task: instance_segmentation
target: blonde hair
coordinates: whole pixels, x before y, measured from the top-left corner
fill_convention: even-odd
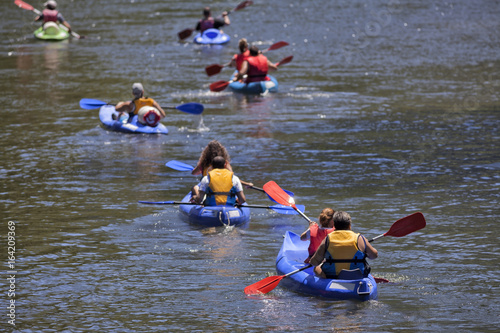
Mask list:
[[[323,228],[327,228],[328,227],[330,222],[333,218],[333,216],[335,212],[332,208],[324,208],[319,216],[319,220],[320,224]]]

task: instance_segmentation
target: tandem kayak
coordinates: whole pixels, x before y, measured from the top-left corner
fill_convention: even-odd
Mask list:
[[[34,31],[34,36],[38,39],[50,41],[60,41],[69,38],[70,34],[69,32],[60,25],[55,23],[51,24],[46,23],[45,28],[41,27]]]
[[[230,41],[230,36],[222,32],[218,29],[211,28],[206,30],[202,33],[199,33],[195,35],[194,39],[194,43],[201,44],[224,44]]]
[[[113,105],[104,105],[100,108],[99,115],[100,120],[105,127],[112,130],[120,132],[129,133],[154,134],[168,134],[168,130],[164,124],[160,123],[154,127],[142,124],[138,122],[138,116],[136,115],[130,120],[126,124],[112,118],[113,114],[118,116],[118,113]]]
[[[229,84],[229,87],[233,92],[245,94],[264,94],[268,92],[274,93],[278,91],[278,82],[273,76],[269,75],[267,76],[272,80],[268,81],[261,81],[257,82],[245,83],[237,81],[234,81]]]
[[[365,278],[360,278],[351,280],[343,279],[324,279],[316,277],[313,271],[313,266],[291,275],[283,279],[281,283],[286,287],[290,289],[301,293],[341,300],[351,299],[363,301],[377,298],[377,284],[373,276],[369,275]],[[286,274],[307,266],[304,261],[308,256],[308,250],[309,242],[300,240],[300,236],[292,232],[288,231],[285,236],[281,249],[276,260],[276,269],[279,274]]]
[[[182,213],[187,216],[190,222],[207,227],[236,226],[246,224],[250,219],[250,208],[240,208],[232,206],[214,206],[188,205],[184,205],[180,204],[179,208]],[[191,191],[181,200],[184,202],[189,203],[191,198]]]

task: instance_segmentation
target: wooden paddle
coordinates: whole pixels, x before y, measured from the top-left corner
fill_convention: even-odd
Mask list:
[[[228,63],[223,65],[215,64],[210,65],[204,68],[208,76],[212,76],[217,74],[220,73],[223,68],[229,66],[230,62]],[[263,51],[261,52],[264,53],[268,51],[275,50],[283,47],[288,45],[290,44],[284,41],[280,41],[271,45],[270,47]]]
[[[210,84],[210,91],[217,92],[223,91],[224,90],[228,87],[230,83],[234,82],[234,80],[227,81],[221,80]],[[274,65],[278,66],[291,62],[293,58],[293,55],[287,57],[283,59]]]
[[[31,5],[21,0],[15,0],[15,5],[16,5],[20,8],[27,10],[33,11],[35,14],[40,15],[42,14],[42,12],[36,9]],[[82,36],[73,31],[71,31],[71,35],[76,38],[78,39],[82,39],[86,37],[84,36]],[[67,27],[66,27],[62,25],[58,25],[62,28],[67,31],[68,31]]]
[[[189,37],[195,30],[195,29],[188,28],[179,32],[178,35],[179,39],[182,40]],[[248,0],[242,2],[232,10],[231,10],[227,12],[228,14],[232,12],[233,11],[237,11],[249,6],[253,4],[253,1]]]
[[[168,106],[162,108],[169,109],[176,109],[183,112],[193,114],[201,114],[204,109],[204,105],[197,103],[184,103],[186,104],[179,105],[174,107]],[[106,102],[94,99],[89,99],[85,98],[80,100],[80,107],[84,109],[95,109],[100,107],[104,105],[113,105]]]
[[[382,235],[378,236],[371,240],[372,241],[383,236],[388,236],[401,237],[418,230],[424,228],[426,224],[425,219],[422,213],[418,212],[401,219],[395,222],[388,231]],[[273,276],[268,277],[248,286],[244,290],[245,294],[249,295],[254,294],[264,294],[274,289],[279,283],[283,279],[308,268],[312,266],[311,264],[291,272],[285,275]],[[381,282],[384,283],[389,282],[388,280],[381,278],[376,278],[377,283]],[[280,200],[283,200],[280,195]]]

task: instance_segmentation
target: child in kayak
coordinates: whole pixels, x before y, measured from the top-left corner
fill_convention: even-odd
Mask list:
[[[324,208],[319,216],[319,224],[313,221],[310,221],[308,229],[301,234],[300,239],[303,241],[311,240],[308,249],[309,256],[305,259],[304,263],[309,263],[311,257],[312,257],[323,240],[327,235],[335,230],[333,220],[333,216],[335,212],[332,208]]]

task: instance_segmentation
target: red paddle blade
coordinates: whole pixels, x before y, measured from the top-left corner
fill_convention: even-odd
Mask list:
[[[16,5],[21,8],[28,10],[32,10],[35,8],[29,4],[24,2],[20,0],[16,0],[15,2],[15,6]]]
[[[208,76],[211,76],[220,73],[223,68],[223,66],[217,64],[213,64],[206,67],[205,70]]]
[[[382,278],[374,277],[374,278],[377,284],[378,283],[390,283],[390,281],[386,279]]]
[[[268,51],[275,50],[283,47],[288,45],[290,44],[284,41],[279,41],[281,42],[278,42],[270,46],[267,50]]]
[[[408,235],[408,234],[421,229],[426,226],[426,222],[424,217],[421,212],[416,212],[397,221],[392,225],[388,232],[385,233],[384,236],[402,237]]]
[[[246,295],[261,294],[265,294],[269,292],[275,288],[279,283],[282,279],[286,277],[287,276],[284,275],[280,276],[271,276],[261,280],[251,285],[247,286],[244,290],[244,291]]]
[[[292,61],[293,57],[293,55],[291,56],[289,56],[281,60],[280,62],[276,63],[276,66],[280,66],[281,65],[286,64]]]
[[[293,207],[295,206],[295,202],[293,198],[284,191],[277,183],[273,181],[268,181],[263,187],[264,191],[273,199],[278,203],[287,206]]]
[[[253,1],[247,0],[249,1],[244,1],[237,6],[233,11],[241,10],[242,9],[253,4]]]
[[[210,91],[217,92],[223,91],[229,84],[229,81],[218,81],[211,84],[210,85]]]
[[[178,33],[178,36],[180,40],[182,40],[189,37],[190,35],[191,37],[191,35],[194,30],[192,29],[186,29]]]

